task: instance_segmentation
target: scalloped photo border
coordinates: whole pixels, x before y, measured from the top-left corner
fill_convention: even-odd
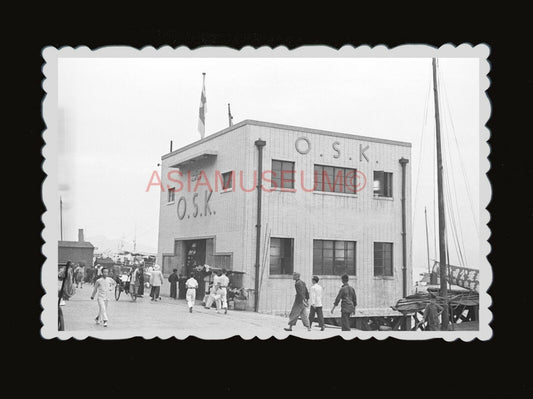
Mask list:
[[[479,203],[480,226],[479,331],[367,331],[355,330],[334,334],[348,340],[358,338],[364,340],[371,338],[382,340],[391,337],[404,340],[422,340],[441,338],[447,341],[461,340],[470,341],[477,339],[485,341],[492,337],[492,313],[490,309],[492,298],[487,292],[492,282],[492,269],[487,257],[492,249],[488,241],[491,234],[488,224],[490,215],[486,208],[491,200],[492,190],[487,174],[490,168],[488,157],[490,152],[488,141],[490,133],[486,125],[491,113],[491,105],[486,92],[490,84],[488,76],[490,65],[488,59],[491,50],[487,44],[461,44],[457,46],[447,44],[437,48],[422,44],[407,44],[392,48],[381,45],[373,47],[363,45],[356,47],[346,45],[338,49],[325,46],[303,46],[290,50],[284,46],[272,48],[266,46],[257,48],[246,46],[239,50],[227,47],[202,47],[193,50],[184,46],[176,48],[165,46],[159,48],[147,47],[140,49],[123,46],[109,46],[92,50],[87,47],[45,47],[42,52],[44,62],[42,70],[45,77],[42,84],[45,94],[42,105],[42,114],[46,127],[43,133],[44,145],[42,152],[44,159],[42,167],[46,176],[42,185],[42,194],[45,210],[41,218],[44,224],[42,253],[46,258],[41,273],[41,280],[45,293],[41,299],[42,310],[41,317],[42,325],[41,334],[44,339],[58,338],[63,340],[71,338],[80,339],[91,337],[102,339],[123,339],[140,336],[146,339],[157,337],[164,339],[172,337],[184,339],[191,335],[185,331],[155,331],[139,333],[134,330],[116,331],[58,331],[57,314],[58,293],[57,288],[57,254],[59,209],[56,204],[58,181],[57,176],[58,130],[58,58],[64,58],[209,58],[285,58],[433,58],[477,58],[479,62]],[[291,335],[308,339],[329,339],[331,335],[319,338],[295,331],[290,333],[283,331],[273,334],[230,334],[207,330],[200,333],[194,332],[194,336],[201,339],[225,339],[236,335],[246,340],[256,337],[263,339],[274,338],[283,339]]]

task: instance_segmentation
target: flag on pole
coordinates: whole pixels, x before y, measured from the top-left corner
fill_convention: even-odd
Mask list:
[[[207,111],[206,102],[205,80],[205,77],[206,73],[203,73],[203,86],[201,94],[201,98],[200,102],[199,113],[198,130],[200,134],[202,139],[204,138],[205,134],[205,115]]]

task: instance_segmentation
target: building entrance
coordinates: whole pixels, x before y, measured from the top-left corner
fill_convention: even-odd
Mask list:
[[[204,281],[205,273],[196,269],[199,266],[203,266],[206,262],[206,239],[201,239],[199,240],[189,240],[185,241],[185,265],[187,276],[194,272],[195,278],[198,282],[199,286],[197,290],[197,299],[204,299],[205,287]]]

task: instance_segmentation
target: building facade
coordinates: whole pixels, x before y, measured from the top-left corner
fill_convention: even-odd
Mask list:
[[[93,267],[94,246],[89,242],[84,240],[84,236],[83,229],[78,229],[78,241],[58,241],[58,264],[63,265],[70,260],[74,264],[79,264],[85,267]]]
[[[309,287],[313,275],[318,275],[323,289],[323,301],[326,309],[331,307],[340,286],[340,275],[347,273],[358,295],[358,310],[377,313],[387,309],[412,290],[411,243],[411,172],[409,164],[411,145],[407,143],[256,121],[246,120],[162,157],[158,258],[166,275],[175,268],[186,274],[195,266],[205,264],[243,272],[242,285],[254,296],[258,292],[257,311],[278,314],[289,313],[294,297],[293,272],[298,272]],[[261,180],[261,201],[259,205],[258,180]]]

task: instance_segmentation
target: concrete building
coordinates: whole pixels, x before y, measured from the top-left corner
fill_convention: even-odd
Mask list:
[[[93,263],[94,247],[91,243],[84,240],[84,234],[83,229],[78,229],[78,241],[58,241],[58,263],[63,266],[69,260],[74,263],[78,263],[83,266],[92,267]]]
[[[358,295],[358,311],[376,315],[385,314],[398,299],[412,292],[411,241],[411,196],[410,143],[248,120],[246,120],[184,147],[162,156],[160,209],[158,259],[166,276],[174,267],[186,273],[194,266],[206,264],[242,272],[242,285],[258,298],[257,311],[285,315],[290,311],[295,294],[292,273],[298,272],[309,287],[313,275],[318,275],[323,289],[325,310],[331,307],[340,286],[340,275],[347,273]],[[256,190],[260,180],[262,189]]]

